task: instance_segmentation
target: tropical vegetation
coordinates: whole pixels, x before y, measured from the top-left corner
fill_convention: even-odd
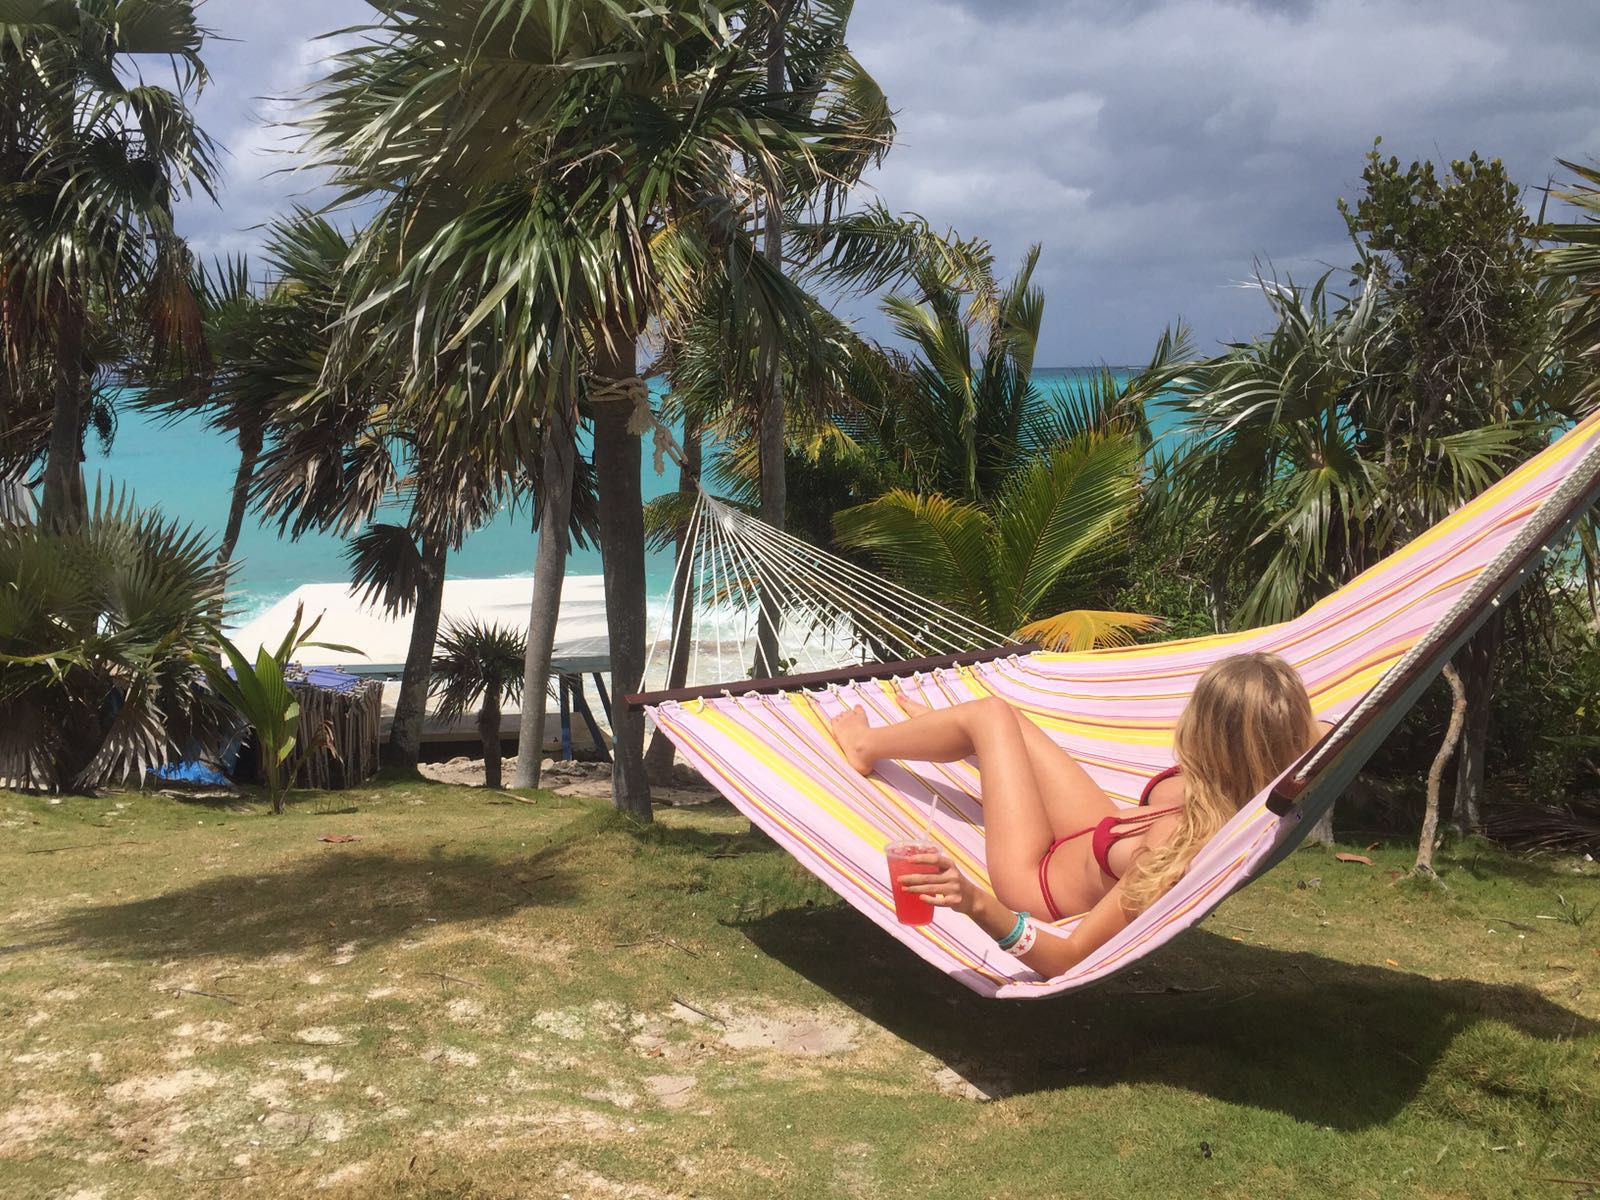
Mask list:
[[[522,693],[522,741],[538,744],[567,549],[593,537],[604,555],[614,675],[634,676],[643,652],[643,546],[681,544],[694,489],[705,483],[749,510],[1006,633],[1061,648],[1278,620],[1324,595],[1494,479],[1592,403],[1599,287],[1593,222],[1600,175],[1576,163],[1560,197],[1580,219],[1543,226],[1497,160],[1402,164],[1375,147],[1345,217],[1355,265],[1305,284],[1263,277],[1267,332],[1198,358],[1180,331],[1161,340],[1145,369],[1088,376],[1063,389],[1033,370],[1044,310],[1036,246],[1009,280],[997,277],[988,243],[855,198],[855,185],[895,137],[889,101],[848,49],[849,3],[673,2],[644,9],[514,0],[484,10],[449,0],[382,5],[312,87],[299,124],[309,161],[328,171],[340,196],[327,213],[289,212],[269,226],[260,260],[195,264],[171,223],[175,198],[214,189],[214,151],[190,112],[206,75],[191,3],[16,3],[0,36],[7,176],[0,188],[6,387],[0,449],[8,482],[42,464],[45,524],[88,519],[77,464],[85,437],[113,438],[119,405],[206,423],[237,443],[238,459],[208,598],[210,620],[226,617],[225,569],[252,514],[293,537],[320,530],[348,538],[351,581],[412,626],[388,755],[414,767],[430,690],[442,686],[458,714]],[[1484,828],[1484,771],[1504,761],[1502,642],[1555,664],[1580,642],[1585,594],[1560,567],[1469,645],[1449,671],[1456,713],[1427,700],[1415,723],[1461,731],[1428,752],[1461,832]],[[507,629],[440,629],[444,580],[454,548],[498,511],[521,505],[540,532],[520,683],[503,674]],[[637,489],[641,436],[670,419],[684,446],[680,492],[642,511]],[[643,820],[650,812],[637,715],[619,709],[615,803]],[[875,342],[834,311],[841,297],[876,298],[892,336]],[[758,586],[765,662],[773,662],[779,594]],[[133,76],[135,63],[157,53],[173,65],[169,87]],[[1576,728],[1539,777],[1556,778],[1587,735]],[[516,784],[536,781],[538,754],[519,756]],[[653,409],[646,375],[666,380],[666,400]],[[54,787],[90,778],[63,760]],[[1172,413],[1181,438],[1152,440]],[[183,653],[209,656],[199,628]]]
[[[1358,257],[1347,294],[1337,293],[1331,272],[1308,288],[1267,278],[1260,283],[1275,322],[1268,333],[1189,368],[1174,389],[1187,445],[1168,464],[1166,514],[1201,535],[1190,542],[1189,557],[1208,562],[1218,608],[1241,627],[1286,619],[1449,513],[1533,451],[1556,425],[1580,411],[1588,386],[1584,365],[1569,352],[1562,327],[1567,285],[1540,281],[1537,227],[1500,163],[1472,157],[1439,174],[1431,163],[1401,164],[1372,150],[1358,201],[1340,204]],[[1461,652],[1446,673],[1461,708],[1455,819],[1463,833],[1481,829],[1482,776],[1495,658],[1503,627],[1498,616]],[[1432,836],[1425,838],[1418,865],[1426,869]],[[1454,737],[1440,750],[1440,764],[1456,751]]]
[[[502,786],[502,709],[505,701],[519,701],[526,647],[524,634],[501,625],[470,619],[446,624],[441,634],[430,686],[437,716],[444,722],[455,722],[477,705],[476,726],[484,757],[486,787],[497,789]],[[540,753],[538,745],[530,745],[526,753]]]
[[[429,0],[389,12],[320,85],[306,128],[313,156],[348,194],[388,198],[358,244],[350,270],[355,305],[331,370],[357,369],[374,358],[404,361],[403,403],[422,402],[451,415],[451,451],[492,430],[495,449],[524,461],[546,412],[571,412],[579,388],[592,415],[599,538],[607,565],[610,654],[616,678],[637,678],[644,659],[644,545],[639,487],[640,433],[648,421],[648,391],[639,373],[639,340],[653,327],[669,334],[710,291],[726,289],[736,337],[770,345],[780,328],[806,321],[804,298],[757,244],[754,222],[769,207],[836,196],[884,147],[889,111],[858,63],[837,51],[849,6],[803,6],[793,10],[808,33],[790,46],[778,84],[753,45],[771,40],[773,7],[748,0],[674,0],[637,11],[558,0],[521,0],[483,11],[446,0]],[[651,813],[642,765],[642,715],[617,709],[614,795],[618,806],[646,820]],[[475,353],[474,386],[450,390]],[[550,524],[567,525],[559,506],[545,506]]]
[[[93,428],[106,435],[113,422],[107,379],[133,348],[169,358],[199,358],[205,351],[185,243],[173,227],[173,201],[188,192],[214,193],[215,145],[195,123],[189,106],[208,78],[199,52],[204,38],[192,0],[13,0],[0,15],[0,459],[10,476],[42,455],[43,461],[42,519],[81,522],[88,506],[80,467],[84,437]],[[150,78],[164,66],[168,87]]]
[[[294,656],[305,647],[321,647],[359,654],[354,647],[312,641],[320,616],[306,624],[302,607],[298,607],[288,629],[276,649],[259,646],[253,660],[229,639],[219,633],[215,636],[223,654],[220,659],[207,652],[191,652],[192,663],[202,671],[211,688],[254,733],[261,777],[265,779],[272,813],[281,815],[285,808],[285,796],[309,755],[332,744],[328,730],[313,729],[309,738],[302,736],[301,707],[288,675]]]
[[[82,522],[0,524],[0,781],[49,790],[86,790],[109,784],[141,785],[147,771],[193,752],[214,751],[235,722],[231,709],[197,676],[193,662],[212,648],[211,624],[227,578],[206,535],[155,512],[138,510],[130,493],[97,489]]]

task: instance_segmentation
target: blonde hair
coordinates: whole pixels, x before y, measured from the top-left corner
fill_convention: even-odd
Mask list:
[[[1123,904],[1130,913],[1140,913],[1176,883],[1205,843],[1232,817],[1318,739],[1319,731],[1306,689],[1294,669],[1280,657],[1267,653],[1248,653],[1219,660],[1202,675],[1174,730],[1174,749],[1185,787],[1185,803],[1175,835],[1166,844],[1141,853],[1123,882]]]

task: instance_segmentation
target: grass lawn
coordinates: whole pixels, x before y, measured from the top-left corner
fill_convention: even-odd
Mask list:
[[[830,895],[723,806],[663,811],[655,828],[636,833],[594,803],[536,793],[530,801],[444,785],[392,783],[302,801],[285,817],[135,793],[59,801],[0,793],[0,1197],[559,1197],[1555,1196],[1594,1195],[1600,1182],[1600,912],[1584,924],[1564,915],[1600,907],[1600,866],[1570,859],[1518,859],[1474,845],[1440,855],[1447,892],[1394,880],[1406,848],[1376,848],[1371,868],[1305,849],[1143,968],[1086,993],[1038,1002],[988,1002],[945,980]]]

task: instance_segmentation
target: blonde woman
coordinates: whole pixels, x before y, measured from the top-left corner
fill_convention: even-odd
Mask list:
[[[993,696],[935,711],[905,700],[911,720],[871,728],[862,710],[850,709],[833,721],[834,733],[849,762],[865,775],[881,760],[953,761],[976,755],[985,814],[987,864],[994,895],[975,886],[943,854],[922,856],[930,871],[902,877],[907,890],[965,914],[1044,977],[1062,974],[1097,949],[1177,882],[1201,848],[1234,814],[1314,743],[1328,727],[1316,721],[1304,685],[1292,668],[1275,654],[1251,653],[1220,660],[1202,675],[1174,730],[1176,766],[1149,781],[1137,811],[1118,807],[1073,758],[1007,701]],[[1053,920],[1075,913],[1087,914],[1069,937],[1039,936],[1030,913]]]

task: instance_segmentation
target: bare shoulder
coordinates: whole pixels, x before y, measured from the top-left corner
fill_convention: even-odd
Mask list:
[[[1146,807],[1151,808],[1158,808],[1182,805],[1186,797],[1186,789],[1181,774],[1162,779],[1151,789]]]

